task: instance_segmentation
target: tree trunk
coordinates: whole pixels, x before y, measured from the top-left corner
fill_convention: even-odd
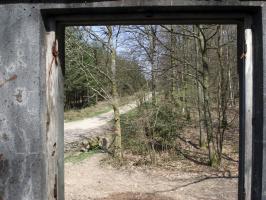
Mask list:
[[[111,101],[114,113],[114,152],[114,156],[120,159],[122,158],[122,152],[121,133],[120,115],[119,108],[119,97],[117,88],[117,84],[116,79],[117,81],[116,56],[116,51],[113,43],[113,33],[112,28],[111,26],[107,26],[109,39],[109,46],[111,62],[111,68],[112,90],[112,94],[111,92],[112,97]]]
[[[228,124],[227,119],[227,100],[228,80],[226,72],[223,63],[222,59],[223,53],[223,49],[221,45],[223,44],[221,33],[220,33],[218,37],[218,46],[217,51],[219,63],[220,70],[219,71],[219,86],[218,91],[219,89],[218,106],[218,124],[219,122],[216,139],[217,141],[217,164],[220,164],[222,155],[224,138],[225,129],[226,129]],[[227,72],[228,71],[230,67],[227,63],[228,68]],[[222,31],[221,29],[220,32]]]
[[[150,30],[149,38],[150,42],[150,56],[151,72],[151,78],[152,100],[153,105],[156,105],[156,85],[155,68],[155,56],[156,40],[156,35],[155,31],[151,25]]]
[[[175,70],[176,66],[175,67],[176,63],[175,57],[177,52],[176,53],[176,49],[177,43],[175,34],[173,32],[173,25],[171,25],[170,42],[171,47],[170,58],[171,75],[171,81],[170,94],[171,100],[174,104],[175,103],[175,99],[174,97],[176,90],[176,74]]]
[[[196,69],[196,78],[197,96],[197,102],[198,116],[199,134],[199,146],[201,147],[205,146],[207,141],[206,134],[203,133],[202,129],[203,125],[202,124],[203,120],[202,111],[202,101],[203,97],[202,93],[202,88],[199,82],[201,77],[200,78],[199,69],[199,48],[196,37],[194,40],[195,49],[196,53],[195,61]]]
[[[207,136],[207,144],[209,155],[208,153],[209,159],[209,164],[212,166],[216,164],[217,156],[216,152],[214,139],[213,134],[213,129],[211,113],[210,108],[211,104],[209,90],[210,92],[209,81],[209,68],[208,64],[207,47],[207,43],[203,30],[200,25],[199,27],[198,25],[199,31],[199,43],[201,55],[202,69],[203,75],[203,107],[204,125]]]

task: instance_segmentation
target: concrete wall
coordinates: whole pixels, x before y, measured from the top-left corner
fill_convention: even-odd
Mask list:
[[[259,195],[254,198],[266,199],[266,77],[266,21],[266,9],[265,5],[262,9],[262,23],[262,27],[261,27],[263,34],[261,40],[260,40],[263,51],[261,52],[257,52],[258,54],[262,54],[263,67],[260,72],[262,74],[258,81],[264,86],[257,88],[258,92],[263,94],[262,98],[258,98],[254,97],[255,101],[257,101],[257,110],[255,107],[254,124],[255,126],[257,122],[262,124],[261,128],[253,132],[254,136],[254,149],[253,164],[253,168],[256,172],[253,176],[253,191]],[[256,186],[261,185],[261,188]]]
[[[99,1],[88,3],[71,4],[57,3],[42,4],[34,3],[10,4],[11,0],[0,5],[0,200],[40,200],[63,199],[62,194],[63,190],[62,181],[62,170],[58,170],[58,166],[62,165],[62,133],[63,129],[62,108],[62,90],[61,71],[60,66],[53,64],[51,74],[49,67],[52,59],[51,52],[51,45],[55,38],[54,26],[50,24],[50,30],[46,30],[43,21],[40,10],[46,8],[70,8],[103,7],[152,6],[218,6],[263,5],[263,3],[257,2],[241,2],[237,0],[140,0]],[[260,159],[265,173],[266,169],[266,161],[265,157],[266,149],[266,138],[262,131],[259,135],[263,138],[258,141],[264,149],[264,153],[261,150]],[[258,169],[261,173],[264,190],[262,199],[266,199],[266,179],[266,175],[262,170]],[[266,22],[266,9],[263,9],[263,16]],[[59,193],[55,194],[54,189],[62,188]],[[266,35],[262,43],[266,44]],[[264,24],[263,28],[266,33],[266,28]],[[266,94],[265,87],[263,92]]]
[[[46,159],[45,155],[46,143],[45,104],[45,69],[40,57],[44,56],[42,36],[42,21],[39,10],[32,7],[34,5],[22,5],[18,6],[10,5],[0,6],[0,81],[1,85],[0,90],[0,189],[0,199],[6,200],[39,199],[46,199]]]

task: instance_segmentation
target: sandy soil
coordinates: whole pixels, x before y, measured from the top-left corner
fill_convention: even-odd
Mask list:
[[[65,163],[65,190],[66,200],[202,200],[237,200],[237,178],[223,177],[218,177],[214,175],[205,176],[198,173],[193,173],[159,169],[158,168],[154,169],[134,168],[130,169],[116,169],[108,165],[102,164],[101,160],[107,155],[98,153],[79,163],[74,164],[70,163]]]

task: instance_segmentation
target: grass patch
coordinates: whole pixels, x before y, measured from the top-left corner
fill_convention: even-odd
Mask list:
[[[68,122],[80,120],[87,118],[93,117],[101,114],[106,113],[112,110],[112,107],[109,102],[105,101],[102,101],[95,105],[91,106],[81,109],[76,109],[68,110],[64,112],[64,118],[65,122]],[[134,94],[133,96],[129,96],[120,98],[120,106],[122,106],[128,104],[128,103],[133,101],[136,100],[136,96]]]
[[[75,164],[80,162],[88,158],[97,153],[97,151],[95,150],[91,150],[93,151],[85,152],[78,152],[67,154],[65,155],[64,162],[67,163],[71,163]]]
[[[71,110],[65,111],[64,116],[65,122],[75,121],[84,119],[85,118],[93,117],[101,114],[106,113],[112,110],[111,104],[110,106],[108,103],[109,102],[101,102],[96,105],[88,107],[78,110]]]

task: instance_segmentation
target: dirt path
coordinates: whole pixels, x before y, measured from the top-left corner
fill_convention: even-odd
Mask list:
[[[107,123],[113,119],[113,111],[109,111],[109,112],[101,114],[97,116],[77,121],[69,122],[64,124],[64,134],[65,132],[64,139],[65,145],[67,145],[70,143],[76,142],[81,140],[82,138],[87,137],[94,136],[98,136],[106,134],[106,132],[110,131],[110,127]],[[124,114],[137,107],[138,103],[135,101],[123,106],[120,107],[120,114]],[[151,98],[148,95],[147,99]]]
[[[107,155],[103,154],[96,154],[78,164],[66,163],[65,166],[65,182],[66,200],[132,200],[237,200],[237,179],[233,178],[209,177],[193,173],[181,173],[177,171],[171,171],[154,169],[146,170],[138,168],[118,170],[106,165],[101,165],[100,161]]]

